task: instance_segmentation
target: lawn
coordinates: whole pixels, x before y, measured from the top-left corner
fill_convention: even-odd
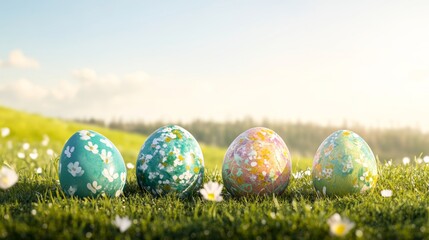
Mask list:
[[[379,162],[379,180],[374,191],[368,194],[339,197],[328,197],[318,196],[313,188],[310,176],[304,175],[299,178],[292,178],[290,184],[281,196],[263,196],[251,198],[233,198],[224,189],[222,193],[224,200],[218,203],[204,201],[198,193],[186,199],[180,199],[175,196],[169,196],[156,198],[140,190],[136,182],[135,169],[128,169],[127,184],[122,197],[111,199],[102,197],[95,199],[66,198],[59,186],[57,169],[58,159],[54,156],[48,155],[46,151],[51,148],[56,154],[60,152],[65,141],[76,131],[82,129],[92,129],[108,137],[119,149],[128,163],[135,163],[138,152],[146,137],[97,127],[73,123],[20,112],[0,107],[0,127],[10,127],[11,135],[0,139],[0,166],[8,165],[19,173],[19,182],[7,190],[0,190],[0,238],[17,239],[132,239],[136,238],[153,239],[199,239],[203,238],[220,239],[230,238],[235,239],[251,238],[256,239],[331,239],[327,219],[335,213],[348,218],[356,224],[345,238],[378,239],[402,239],[429,238],[429,197],[428,192],[429,180],[429,165],[412,163],[408,165],[388,166]],[[221,182],[220,169],[225,149],[203,145],[203,150],[207,168],[205,182],[212,181]],[[123,233],[112,223],[116,216],[127,217],[133,221],[131,227]],[[293,171],[305,170],[311,163],[311,159],[293,158]],[[379,192],[384,189],[392,189],[393,197],[383,198]],[[33,161],[28,155],[36,148],[39,156]],[[50,141],[45,147],[42,143],[44,134],[49,136]],[[27,141],[30,145],[29,150],[24,151],[21,145]],[[17,158],[18,152],[27,153],[24,159]]]

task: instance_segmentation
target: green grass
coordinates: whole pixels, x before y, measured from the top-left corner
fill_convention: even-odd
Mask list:
[[[63,144],[71,134],[80,129],[94,129],[111,139],[122,152],[126,161],[134,163],[139,149],[146,137],[86,125],[76,124],[0,108],[0,127],[7,126],[13,131],[10,136],[0,139],[0,166],[7,164],[17,170],[19,177],[18,184],[7,190],[0,190],[0,238],[17,239],[184,239],[199,239],[203,238],[220,239],[230,238],[235,239],[251,238],[256,239],[330,239],[329,227],[325,221],[336,212],[351,219],[356,225],[346,237],[355,239],[357,230],[363,233],[362,239],[402,239],[429,238],[429,165],[387,166],[379,164],[380,177],[377,186],[373,192],[365,195],[357,195],[341,197],[320,197],[315,193],[309,175],[299,179],[292,179],[285,193],[280,196],[263,196],[251,198],[233,198],[224,190],[224,201],[219,203],[205,202],[197,193],[186,199],[179,199],[175,196],[155,198],[139,189],[137,185],[134,170],[129,170],[124,196],[114,199],[105,198],[89,199],[66,198],[57,183],[57,166],[58,160],[47,155],[45,151],[49,147],[59,152]],[[204,146],[205,159],[209,169],[204,180],[222,182],[219,169],[225,149]],[[24,141],[29,142],[33,148],[37,148],[40,155],[37,160],[18,159],[16,155]],[[111,223],[116,215],[127,216],[133,220],[133,225],[123,234]],[[311,163],[310,158],[294,159],[294,169],[306,169]],[[379,192],[384,189],[393,189],[393,198],[383,198]],[[51,141],[48,147],[41,146],[40,142],[44,134],[49,135]],[[9,140],[13,142],[13,149],[8,149],[6,145]],[[42,174],[35,174],[36,167],[42,167]]]

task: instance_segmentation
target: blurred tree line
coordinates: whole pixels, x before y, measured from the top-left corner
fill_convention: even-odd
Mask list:
[[[372,149],[374,153],[382,160],[392,159],[399,160],[406,156],[411,157],[418,157],[422,155],[429,154],[429,135],[412,128],[404,128],[384,129],[366,128],[360,125],[336,127],[315,125],[317,124],[294,122],[282,122],[266,120],[259,122],[249,119],[225,122],[220,122],[197,120],[187,123],[176,123],[189,131],[201,143],[223,147],[228,147],[231,142],[240,134],[246,130],[253,127],[261,126],[269,128],[278,133],[284,140],[293,155],[299,155],[305,157],[312,157],[323,140],[336,130],[343,129],[348,129],[355,132],[365,139]],[[168,124],[164,122],[156,122],[150,123],[140,122],[134,123],[117,120],[108,124],[101,120],[93,119],[77,121],[82,122],[105,126],[115,129],[149,135],[157,129]]]

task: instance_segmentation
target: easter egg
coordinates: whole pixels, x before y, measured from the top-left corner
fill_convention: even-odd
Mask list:
[[[68,196],[89,197],[95,197],[101,195],[105,195],[111,197],[119,196],[121,194],[126,182],[126,169],[124,161],[118,149],[114,146],[112,142],[102,135],[94,131],[82,130],[71,136],[65,144],[60,157],[59,168],[59,178],[62,189]]]
[[[340,130],[335,132],[323,141],[318,149],[314,158],[312,174],[314,187],[320,193],[324,195],[338,195],[338,196],[355,193],[362,193],[374,188],[378,177],[376,160],[372,151],[366,142],[358,135],[352,131],[344,130]]]
[[[266,194],[280,194],[285,190],[288,185],[291,173],[291,156],[286,145],[280,136],[272,130],[260,127],[256,127],[248,130],[238,136],[229,147],[224,158],[222,169],[222,176],[225,187],[233,196],[240,196]]]
[[[150,135],[141,148],[136,164],[136,174],[139,186],[143,189],[151,193],[156,196],[164,195],[173,193],[181,197],[186,197],[191,193],[201,188],[204,175],[204,161],[201,149],[195,138],[186,130],[179,126],[173,125],[169,125],[160,128]]]

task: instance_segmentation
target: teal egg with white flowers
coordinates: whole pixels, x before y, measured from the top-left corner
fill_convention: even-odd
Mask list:
[[[138,183],[140,187],[156,196],[171,194],[176,194],[180,197],[185,197],[201,188],[204,175],[204,161],[202,151],[196,139],[186,130],[176,125],[169,125],[160,128],[150,135],[141,148],[136,164],[136,174]]]
[[[59,167],[59,178],[61,187],[67,196],[88,197],[95,197],[102,195],[113,197],[117,197],[121,195],[126,182],[126,177],[127,173],[125,164],[123,158],[118,150],[111,141],[102,135],[96,132],[88,130],[81,130],[70,137],[64,146],[60,156]]]

